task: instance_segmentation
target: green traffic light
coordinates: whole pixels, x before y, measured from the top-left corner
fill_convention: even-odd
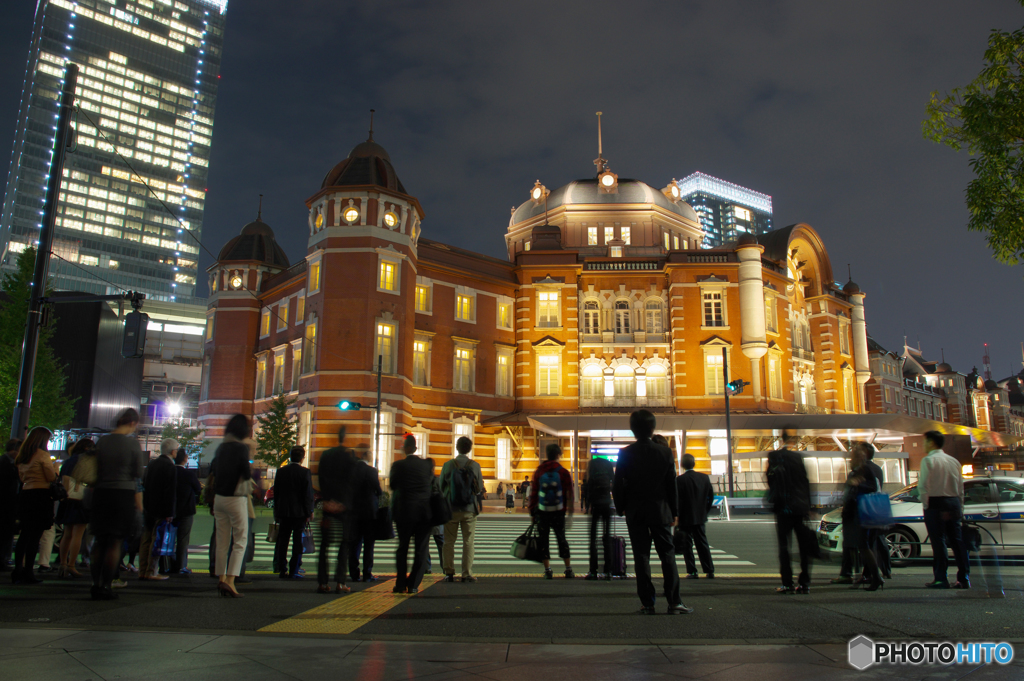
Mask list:
[[[343,411],[356,410],[361,410],[361,404],[356,402],[352,402],[347,400],[344,400],[339,403],[339,409]]]

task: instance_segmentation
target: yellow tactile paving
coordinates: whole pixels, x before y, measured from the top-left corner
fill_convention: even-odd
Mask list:
[[[304,633],[349,634],[392,608],[400,602],[412,596],[391,593],[395,582],[389,580],[358,592],[336,597],[327,603],[289,618],[261,628],[259,632],[278,633]],[[424,577],[420,587],[421,592],[441,580],[441,576],[432,575]]]

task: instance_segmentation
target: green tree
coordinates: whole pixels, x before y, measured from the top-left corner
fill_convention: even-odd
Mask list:
[[[169,438],[177,440],[180,446],[184,447],[190,459],[199,457],[205,448],[210,444],[210,440],[205,438],[205,430],[187,425],[180,422],[167,422],[161,432],[161,440]]]
[[[922,131],[926,138],[946,145],[957,151],[965,148],[972,157],[969,163],[975,175],[964,193],[970,215],[967,229],[984,233],[995,258],[1010,265],[1024,262],[1024,123],[1024,28],[1011,32],[994,30],[990,33],[982,71],[972,82],[941,97],[937,91],[932,93]]]
[[[272,399],[266,411],[257,417],[257,432],[256,437],[257,451],[255,458],[266,463],[271,466],[280,466],[288,456],[291,448],[297,443],[297,419],[288,413],[288,409],[296,402],[296,398],[289,398],[284,395],[278,395]]]
[[[17,257],[17,270],[3,275],[0,303],[0,423],[11,425],[20,374],[22,348],[36,254],[35,248],[28,248]],[[76,399],[68,395],[65,389],[66,378],[65,369],[55,355],[51,346],[52,328],[44,326],[41,330],[37,353],[29,427],[44,426],[53,430],[66,427],[72,421]]]

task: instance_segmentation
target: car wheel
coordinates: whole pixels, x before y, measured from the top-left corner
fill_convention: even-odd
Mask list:
[[[889,544],[890,558],[891,565],[895,567],[903,567],[909,565],[910,559],[917,558],[920,554],[920,548],[919,539],[914,532],[906,527],[896,526],[885,535]]]
[[[274,509],[274,499],[270,499],[270,500],[266,502],[266,507],[270,509]]]

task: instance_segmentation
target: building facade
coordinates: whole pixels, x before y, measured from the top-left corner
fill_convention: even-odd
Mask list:
[[[631,410],[648,407],[662,420],[722,413],[726,382],[743,378],[750,387],[730,400],[736,414],[861,414],[864,402],[862,386],[870,377],[863,292],[853,283],[837,288],[824,244],[813,228],[800,223],[756,237],[750,233],[720,248],[703,250],[700,218],[671,181],[661,189],[599,169],[599,174],[550,191],[540,183],[522,190],[529,198],[513,212],[505,233],[508,259],[495,259],[426,238],[423,208],[398,178],[387,152],[370,138],[328,172],[321,186],[308,199],[308,251],[293,263],[277,244],[272,229],[259,217],[226,244],[209,272],[210,292],[198,420],[215,438],[233,413],[260,414],[276,394],[293,399],[300,443],[312,448],[312,460],[334,443],[340,425],[348,427],[350,446],[368,446],[384,476],[405,434],[412,434],[439,466],[454,453],[454,440],[466,435],[491,485],[532,474],[545,443],[561,442],[574,473],[584,469],[591,453],[620,441]],[[709,430],[686,432],[674,426],[667,431],[678,451],[691,451],[704,469],[723,473],[725,462]],[[579,419],[576,428],[558,429],[543,425],[546,418]],[[380,428],[375,411],[378,367],[381,374]],[[361,403],[362,411],[339,411],[342,399]],[[763,445],[750,435],[743,446],[753,450]]]
[[[702,248],[715,248],[739,238],[744,234],[761,235],[772,230],[772,200],[771,196],[696,171],[678,182],[683,201],[687,202],[697,214],[703,231]]]
[[[199,250],[227,0],[41,0],[37,5],[23,94],[0,224],[0,267],[12,267],[14,255],[37,241],[54,140],[59,98],[66,63],[79,64],[75,141],[65,163],[53,247],[56,258],[51,268],[55,289],[114,294],[121,288],[144,292],[151,299],[186,302],[195,297]]]

